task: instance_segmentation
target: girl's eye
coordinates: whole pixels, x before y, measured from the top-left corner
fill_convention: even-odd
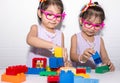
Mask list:
[[[54,15],[50,13],[46,14],[49,16],[53,16]]]
[[[60,18],[61,18],[61,15],[58,15],[55,17]]]
[[[90,26],[91,25],[93,25],[91,23],[87,22],[86,24]]]
[[[102,27],[100,26],[102,25],[99,24],[95,25],[95,27]]]

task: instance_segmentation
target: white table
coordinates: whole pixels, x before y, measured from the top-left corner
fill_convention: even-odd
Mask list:
[[[120,71],[109,72],[102,74],[96,74],[93,69],[91,73],[90,74],[91,79],[92,78],[99,79],[99,83],[120,83]],[[32,75],[27,75],[26,77],[26,81],[22,83],[47,83],[47,77],[46,76]],[[2,74],[6,71],[4,69],[0,69],[0,83],[8,83],[6,82],[1,82],[1,74]]]

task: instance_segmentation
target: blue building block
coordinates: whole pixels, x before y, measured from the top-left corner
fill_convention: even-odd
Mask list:
[[[63,58],[50,57],[49,60],[49,67],[52,68],[58,68],[65,65],[64,64]]]
[[[74,76],[74,83],[84,83],[84,78],[80,76]]]
[[[62,70],[60,73],[60,83],[74,83],[74,74],[69,70],[66,72]]]
[[[52,68],[58,68],[57,62],[57,58],[55,57],[49,57],[49,67]]]
[[[28,68],[28,72],[27,70],[26,74],[38,74],[42,71],[46,71],[45,70],[44,68]]]
[[[85,78],[78,76],[74,76],[74,83],[99,83],[99,80],[97,79]]]
[[[99,83],[99,80],[97,79],[84,79],[84,83]]]
[[[98,64],[102,63],[101,57],[100,56],[98,52],[96,50],[95,54],[92,55],[92,57],[96,65],[100,65]]]
[[[57,58],[57,62],[59,67],[64,66],[64,62],[63,58]]]

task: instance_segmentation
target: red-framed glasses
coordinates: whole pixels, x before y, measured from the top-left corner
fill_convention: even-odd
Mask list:
[[[54,14],[50,12],[48,12],[44,10],[41,9],[40,11],[44,14],[45,14],[46,18],[49,20],[57,19],[55,20],[60,21],[62,21],[65,17],[66,13],[65,15],[65,12],[61,14]]]
[[[94,27],[95,30],[101,30],[104,26],[105,25],[104,22],[103,22],[99,24],[94,24],[91,22],[89,22],[84,19],[82,19],[83,25],[84,23],[85,28],[88,28],[89,29]]]

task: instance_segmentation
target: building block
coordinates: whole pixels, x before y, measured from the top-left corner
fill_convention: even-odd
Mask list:
[[[70,71],[75,75],[76,73],[76,68],[72,67],[60,67],[60,70],[59,68],[58,72],[63,71],[67,72]]]
[[[49,58],[49,67],[52,68],[58,68],[65,65],[64,64],[63,58],[50,57]]]
[[[81,73],[86,74],[86,68],[76,68],[76,74],[80,74]]]
[[[32,67],[35,68],[46,68],[47,63],[47,59],[45,58],[33,58],[32,63]]]
[[[60,77],[58,76],[48,76],[47,79],[47,83],[59,83]]]
[[[26,75],[23,73],[19,73],[21,74],[13,75],[9,75],[3,74],[1,77],[1,81],[14,83],[20,83],[25,81],[26,79]]]
[[[53,71],[42,71],[38,74],[41,76],[53,76],[57,75],[57,72]]]
[[[66,72],[65,71],[61,71],[60,74],[60,83],[74,83],[74,75],[70,70]]]
[[[54,56],[57,58],[62,58],[63,56],[63,49],[60,47],[56,47],[58,48],[54,48]]]
[[[96,66],[95,73],[102,73],[100,74],[105,73],[110,71],[109,66],[105,65],[107,66],[103,66],[97,67]]]
[[[42,71],[46,71],[45,70],[44,68],[28,68],[28,72],[27,70],[26,74],[38,74]]]
[[[88,78],[90,79],[84,79],[84,83],[99,83],[99,80],[98,79],[94,79]]]
[[[74,76],[74,83],[99,83],[99,80],[97,79],[85,78],[78,76]]]
[[[76,76],[80,76],[84,78],[90,78],[90,75],[86,73],[87,74],[81,73],[79,74],[74,75]]]
[[[93,59],[96,65],[98,65],[102,63],[102,60],[98,52],[96,51],[92,56]]]
[[[28,67],[27,69],[26,65],[17,65],[15,66],[8,66],[6,69],[6,75],[17,75],[19,73],[24,73],[28,71]]]
[[[86,69],[86,73],[91,73],[91,67],[83,66],[79,66],[76,68],[85,68]]]
[[[80,76],[74,76],[74,83],[84,83],[84,78]]]

